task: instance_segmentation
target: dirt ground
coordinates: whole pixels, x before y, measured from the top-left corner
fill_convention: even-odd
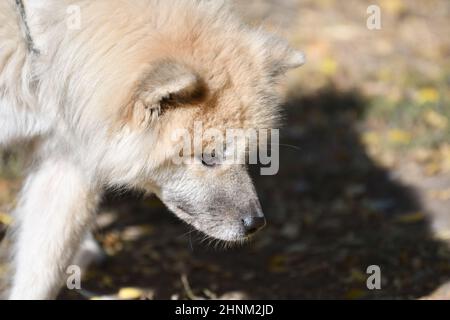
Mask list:
[[[413,1],[335,1],[262,0],[258,1],[235,1],[239,12],[251,22],[262,20],[269,28],[277,30],[306,52],[309,64],[289,75],[286,86],[285,127],[281,129],[280,172],[275,176],[259,176],[256,168],[251,168],[264,211],[270,223],[250,244],[226,250],[201,242],[202,237],[178,220],[155,198],[146,198],[134,193],[108,195],[98,215],[96,237],[104,248],[107,257],[87,271],[81,291],[63,290],[61,299],[86,299],[122,296],[151,299],[188,299],[205,298],[242,299],[387,299],[450,298],[450,233],[450,150],[449,137],[450,31],[450,3],[444,0]],[[9,171],[16,172],[15,157],[5,162],[0,187],[0,234],[6,230],[10,217],[7,212],[11,209],[21,180]],[[382,30],[370,31],[366,28],[366,8],[374,2],[382,8]],[[368,290],[366,268],[377,264],[381,270],[381,290]]]

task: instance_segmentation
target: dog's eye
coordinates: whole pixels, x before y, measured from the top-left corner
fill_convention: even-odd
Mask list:
[[[213,154],[202,154],[202,158],[201,159],[202,165],[206,166],[207,167],[215,167],[220,164],[219,161],[220,160],[216,158],[215,152],[211,153]]]
[[[215,163],[212,163],[208,162],[203,159],[202,160],[202,165],[209,167],[214,167],[218,164]]]

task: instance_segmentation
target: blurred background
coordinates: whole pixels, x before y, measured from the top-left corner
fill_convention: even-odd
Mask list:
[[[254,298],[269,299],[379,299],[450,298],[450,220],[450,2],[446,0],[375,0],[371,1],[303,0],[234,0],[236,10],[250,23],[260,24],[288,38],[294,46],[306,52],[308,61],[304,67],[290,73],[286,81],[285,126],[281,131],[280,172],[275,176],[254,176],[263,207],[269,221],[268,227],[249,245],[229,250],[212,247],[198,240],[203,238],[177,220],[156,198],[144,198],[137,194],[112,194],[106,198],[98,216],[96,235],[107,256],[103,262],[89,269],[82,284],[83,292],[63,291],[60,298],[83,299],[110,296],[124,298],[175,299],[221,298],[226,299]],[[23,175],[23,155],[16,150],[0,153],[0,239],[12,220],[10,215]],[[368,265],[378,265],[381,269],[381,290],[368,290],[366,286]],[[373,3],[381,8],[381,30],[367,29],[367,7]],[[0,277],[6,273],[7,258],[0,265]]]

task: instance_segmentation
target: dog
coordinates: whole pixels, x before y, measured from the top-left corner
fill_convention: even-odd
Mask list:
[[[225,1],[191,0],[28,0],[21,1],[5,0],[0,3],[0,146],[4,147],[21,142],[32,143],[30,154],[33,160],[14,213],[14,245],[11,299],[54,299],[64,280],[64,271],[71,262],[92,224],[98,204],[105,189],[110,188],[138,189],[154,194],[182,220],[210,237],[229,242],[238,242],[248,238],[264,226],[266,222],[254,187],[244,164],[218,161],[211,147],[215,143],[211,138],[200,141],[202,153],[180,150],[180,139],[174,139],[173,132],[182,129],[191,138],[199,121],[203,131],[213,129],[222,133],[229,128],[256,129],[276,128],[279,117],[280,94],[276,85],[286,72],[303,64],[304,56],[279,37],[246,25],[238,19]],[[192,161],[174,162],[181,154]],[[246,151],[241,150],[235,157],[244,159]]]

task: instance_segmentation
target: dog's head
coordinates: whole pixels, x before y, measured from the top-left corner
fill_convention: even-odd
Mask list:
[[[106,1],[82,2],[81,10],[83,21],[80,30],[69,30],[64,38],[56,42],[59,47],[53,50],[53,64],[63,64],[65,84],[57,84],[65,89],[64,114],[86,149],[80,162],[95,163],[96,174],[107,184],[143,188],[157,195],[176,215],[208,236],[227,241],[238,241],[247,238],[265,225],[265,218],[244,160],[252,154],[248,151],[255,142],[243,142],[244,148],[235,147],[243,141],[242,136],[232,142],[226,141],[228,129],[255,130],[258,142],[258,130],[275,128],[279,117],[279,102],[278,81],[285,72],[304,63],[303,55],[290,47],[284,40],[244,25],[218,1],[159,1],[139,0],[129,4],[123,1]],[[67,67],[67,52],[73,56],[73,66]],[[217,136],[225,137],[222,141]]]
[[[274,89],[274,82],[278,73],[268,73],[270,61],[257,61],[257,57],[241,48],[239,53],[230,50],[222,59],[216,58],[210,61],[194,62],[201,55],[195,55],[193,59],[183,59],[183,55],[153,62],[141,80],[126,111],[126,126],[135,131],[148,131],[155,140],[148,155],[159,164],[147,175],[149,179],[144,182],[144,187],[157,195],[177,216],[207,235],[217,239],[233,242],[247,239],[265,226],[266,221],[246,165],[251,157],[258,153],[258,148],[268,148],[263,136],[272,133],[263,130],[274,128],[278,119],[278,95]],[[303,58],[299,53],[286,51],[286,59],[291,59],[290,67],[300,64]],[[278,155],[272,150],[279,145],[272,145],[271,156]],[[214,53],[216,57],[224,53]],[[266,145],[261,144],[262,139]]]

